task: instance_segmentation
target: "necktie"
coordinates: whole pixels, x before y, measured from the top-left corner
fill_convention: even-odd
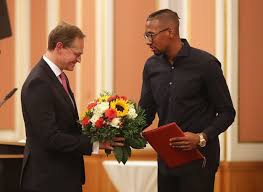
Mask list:
[[[59,76],[60,78],[64,89],[68,95],[74,107],[75,107],[74,102],[70,94],[69,93],[67,82],[66,78],[67,80],[67,78],[64,72],[62,72]]]
[[[63,72],[59,75],[62,82],[63,87],[65,91],[66,91],[69,96],[70,96],[68,89],[66,78],[66,76],[64,72]]]

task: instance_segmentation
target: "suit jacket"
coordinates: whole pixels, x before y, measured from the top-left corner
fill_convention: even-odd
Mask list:
[[[92,145],[89,138],[85,135],[81,135],[81,127],[77,122],[79,118],[76,107],[73,106],[72,102],[60,82],[45,61],[41,59],[31,72],[24,83],[22,90],[21,97],[23,115],[25,124],[27,137],[24,155],[21,178],[21,185],[23,189],[38,191],[53,192],[63,191],[64,192],[74,192],[81,191],[81,187],[85,180],[83,158],[83,154],[91,155],[92,149]],[[69,87],[69,91],[75,106],[76,106],[73,93]]]

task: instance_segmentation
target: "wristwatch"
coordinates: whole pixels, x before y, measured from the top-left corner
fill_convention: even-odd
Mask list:
[[[198,146],[199,145],[201,147],[205,147],[206,145],[206,141],[203,134],[201,133],[199,134],[198,134],[200,139],[199,142]]]

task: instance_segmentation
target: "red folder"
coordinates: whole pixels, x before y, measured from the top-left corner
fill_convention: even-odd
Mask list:
[[[169,139],[173,137],[180,137],[184,136],[184,132],[180,129],[176,123],[172,123],[156,128],[147,127],[142,133],[145,138],[154,149],[159,155],[161,159],[165,162],[168,167],[172,168],[180,166],[189,163],[194,160],[198,160],[201,159],[205,160],[205,157],[200,153],[198,149],[196,149],[189,151],[183,151],[179,149],[173,148],[169,145]]]

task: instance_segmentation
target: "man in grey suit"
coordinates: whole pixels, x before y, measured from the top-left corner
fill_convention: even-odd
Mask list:
[[[83,154],[90,155],[95,147],[90,141],[88,136],[81,134],[81,127],[77,122],[79,118],[73,93],[70,87],[69,82],[63,70],[73,71],[76,63],[81,61],[81,57],[84,47],[84,35],[78,27],[63,23],[54,28],[49,34],[48,45],[48,50],[35,67],[31,71],[23,85],[21,97],[22,107],[27,139],[24,154],[24,158],[21,179],[21,186],[24,191],[39,192],[56,192],[60,191],[67,192],[81,192],[85,179],[83,158]],[[123,138],[117,138],[113,145],[122,146],[122,142]],[[110,149],[112,150],[112,146],[99,144],[97,148]]]

